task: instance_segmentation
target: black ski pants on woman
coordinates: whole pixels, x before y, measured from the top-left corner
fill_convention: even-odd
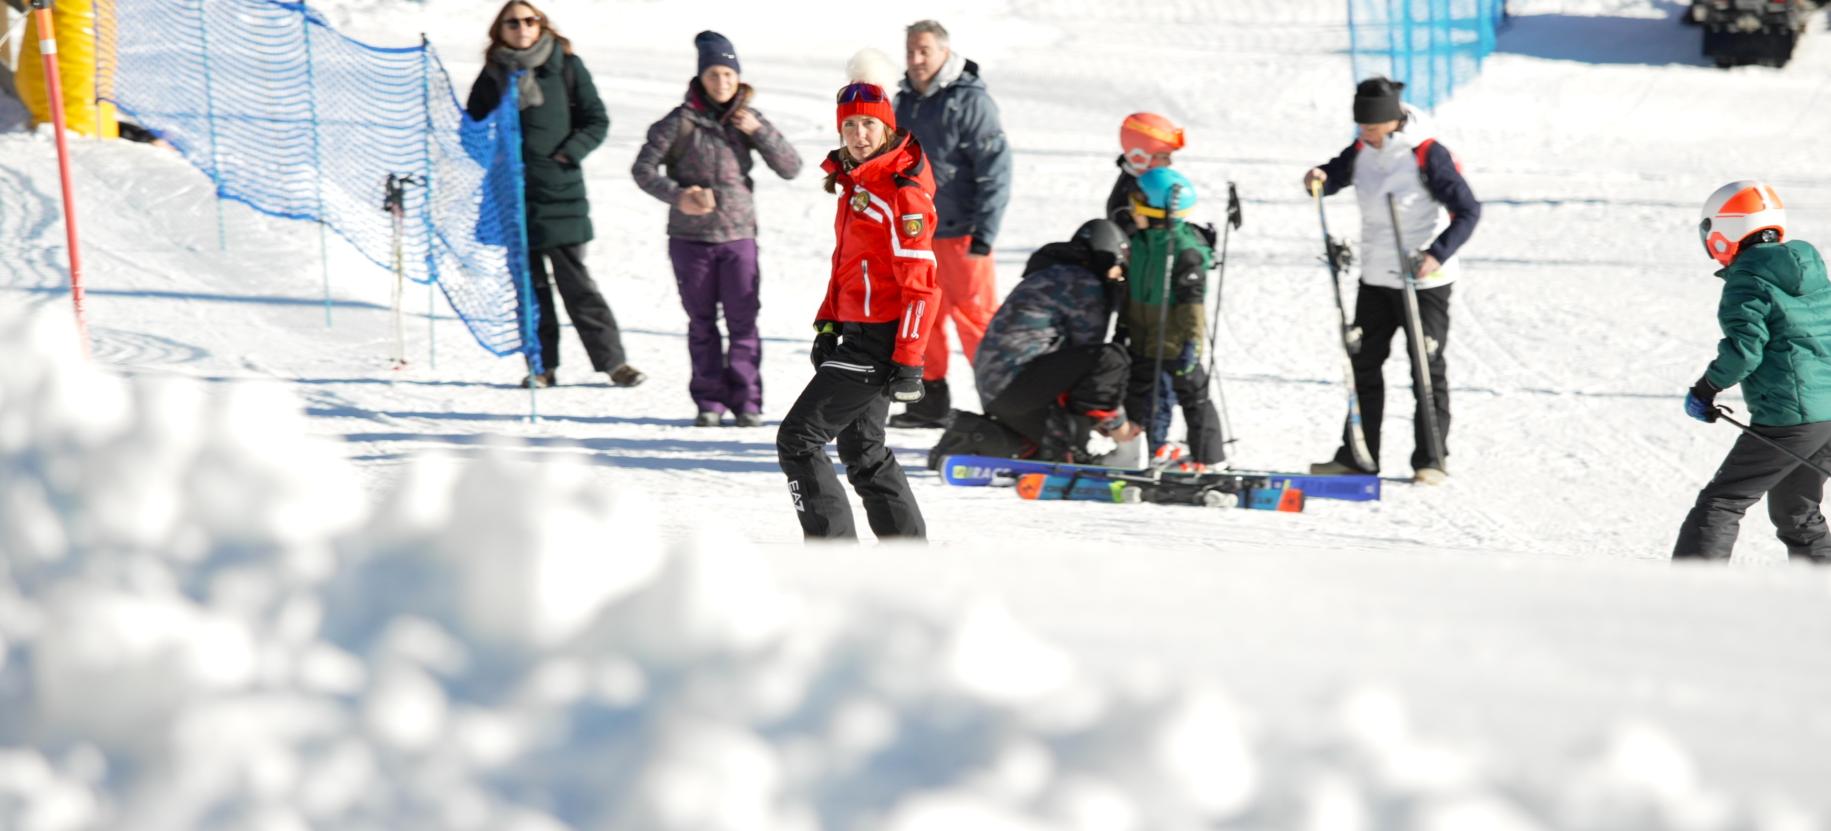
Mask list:
[[[537,331],[544,370],[551,371],[559,365],[559,323],[552,293],[556,287],[595,371],[608,372],[627,363],[616,318],[584,265],[584,245],[575,245],[532,251],[530,258],[530,277],[539,312]],[[551,279],[547,267],[548,259],[552,264]]]
[[[1831,546],[1826,521],[1820,510],[1826,475],[1754,436],[1741,434],[1710,482],[1701,491],[1683,523],[1672,555],[1676,559],[1729,560],[1744,513],[1765,495],[1778,538],[1787,546],[1789,558],[1831,563]],[[1831,421],[1785,427],[1753,426],[1753,431],[1821,467],[1831,467]]]
[[[1407,363],[1411,363],[1410,333],[1405,328],[1404,290],[1364,285],[1358,287],[1354,325],[1360,332],[1358,350],[1350,355],[1366,441],[1376,469],[1380,459],[1385,390],[1383,370],[1396,333],[1406,330]],[[1447,457],[1450,420],[1450,395],[1444,351],[1449,333],[1449,308],[1452,285],[1417,290],[1420,319],[1426,345],[1427,360],[1440,441]],[[1413,374],[1414,422],[1414,448],[1410,460],[1414,470],[1434,465],[1414,367]],[[1348,432],[1350,427],[1344,423],[1343,442],[1334,459],[1348,466],[1355,465]]]
[[[797,516],[807,539],[857,539],[857,531],[849,503],[824,446],[837,437],[840,460],[846,467],[846,477],[862,500],[871,530],[881,539],[896,537],[926,539],[926,525],[902,468],[886,445],[886,425],[891,401],[888,390],[896,322],[877,324],[843,324],[839,348],[818,366],[814,376],[784,418],[778,430],[777,451]]]

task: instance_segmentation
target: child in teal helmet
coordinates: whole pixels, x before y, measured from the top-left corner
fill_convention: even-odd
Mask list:
[[[1208,373],[1201,371],[1206,275],[1214,260],[1212,233],[1185,220],[1197,203],[1197,189],[1185,175],[1171,168],[1155,168],[1138,177],[1139,192],[1133,196],[1132,215],[1135,227],[1131,240],[1128,301],[1125,317],[1129,350],[1133,360],[1125,406],[1133,418],[1149,425],[1152,421],[1154,371],[1161,361],[1184,414],[1188,430],[1189,455],[1195,465],[1208,466],[1224,462],[1225,454],[1218,413],[1210,398]],[[1150,440],[1153,454],[1167,441],[1163,432],[1152,430]]]

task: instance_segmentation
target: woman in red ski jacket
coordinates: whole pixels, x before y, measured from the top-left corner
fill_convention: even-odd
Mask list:
[[[849,505],[824,446],[836,437],[848,478],[864,504],[870,529],[879,537],[925,538],[927,529],[903,471],[884,443],[890,402],[914,403],[922,398],[922,362],[937,296],[932,238],[936,221],[933,178],[921,148],[911,135],[897,130],[893,105],[886,89],[895,76],[894,66],[882,53],[865,49],[847,65],[852,81],[837,95],[837,121],[843,145],[825,160],[826,190],[837,195],[836,243],[828,289],[816,316],[812,358],[817,372],[780,425],[777,442],[779,458],[803,532],[810,539],[856,539],[857,533]]]

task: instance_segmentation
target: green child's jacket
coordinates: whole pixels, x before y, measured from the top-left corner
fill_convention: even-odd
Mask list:
[[[1753,424],[1787,426],[1831,420],[1831,282],[1827,281],[1826,267],[1818,251],[1801,240],[1779,244],[1758,244],[1743,251],[1717,275],[1725,281],[1717,315],[1724,336],[1704,378],[1720,390],[1741,384]]]
[[[1130,350],[1135,356],[1155,358],[1160,348],[1165,361],[1174,362],[1186,354],[1199,359],[1205,332],[1204,307],[1206,275],[1214,260],[1214,251],[1201,231],[1187,222],[1175,222],[1174,232],[1157,226],[1135,232],[1131,235],[1126,319]],[[1167,294],[1164,273],[1172,238],[1177,251]],[[1167,301],[1170,306],[1165,320],[1162,307]]]

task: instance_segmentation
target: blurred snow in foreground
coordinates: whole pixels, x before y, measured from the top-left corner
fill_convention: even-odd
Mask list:
[[[1558,771],[1519,771],[1465,756],[1395,695],[1371,684],[1348,692],[1304,731],[1268,732],[1216,689],[1163,676],[1098,677],[991,603],[968,606],[955,620],[782,593],[746,544],[718,535],[667,548],[641,499],[597,490],[578,466],[516,462],[490,452],[469,461],[426,457],[372,506],[335,446],[305,436],[299,406],[277,387],[124,379],[83,364],[60,307],[32,318],[0,312],[0,531],[0,829],[695,829],[1168,829],[1217,827],[1319,829],[1810,829],[1814,819],[1787,805],[1713,791],[1672,737],[1647,724],[1627,724]]]

